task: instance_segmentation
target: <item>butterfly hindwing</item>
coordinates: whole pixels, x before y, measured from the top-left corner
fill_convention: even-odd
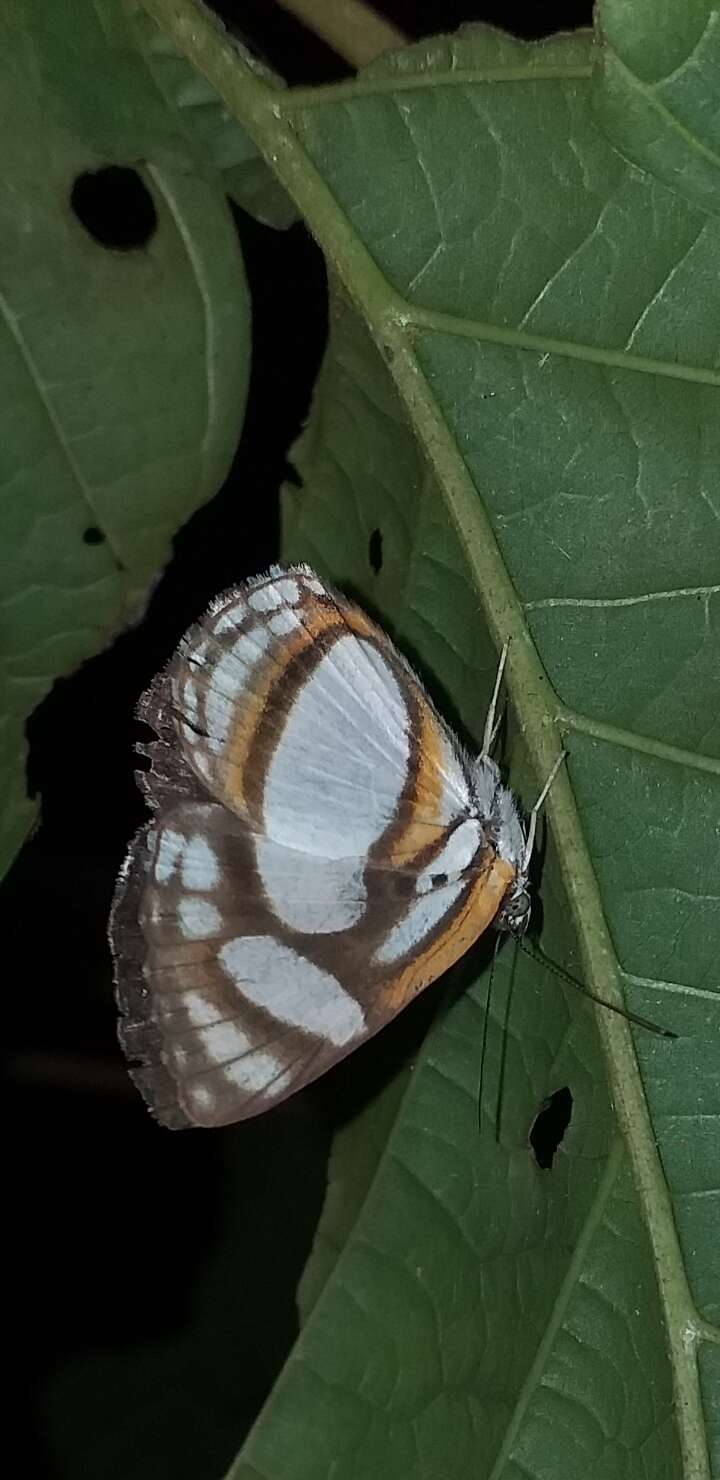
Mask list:
[[[496,863],[479,857],[470,875],[433,883],[432,864],[399,868],[369,864],[364,858],[312,859],[260,835],[216,802],[182,801],[137,837],[116,906],[115,927],[136,921],[135,950],[130,952],[118,992],[125,1015],[122,1037],[128,1055],[140,1062],[135,1080],[164,1124],[221,1124],[256,1114],[310,1082],[393,1017],[411,997],[448,967],[483,927],[476,902],[481,886],[486,896]]]

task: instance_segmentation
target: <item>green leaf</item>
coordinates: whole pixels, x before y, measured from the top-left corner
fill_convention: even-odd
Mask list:
[[[185,58],[173,47],[168,37],[149,17],[142,7],[134,2],[129,9],[133,40],[141,52],[155,88],[162,97],[172,120],[172,129],[166,131],[168,147],[175,155],[181,146],[184,161],[203,173],[222,173],[224,187],[229,195],[258,220],[280,229],[289,226],[297,217],[296,208],[256,149],[247,133],[225,109],[215,89],[192,69]],[[280,87],[279,79],[255,59],[236,40],[235,45],[249,68],[266,81],[269,87]],[[162,126],[164,109],[154,99],[158,131]],[[120,0],[103,0],[103,4],[116,11]],[[152,99],[148,88],[148,108]]]
[[[126,41],[122,8],[76,0],[65,6],[37,0],[5,9],[1,23],[5,112],[13,124],[4,131],[0,354],[2,388],[0,567],[0,774],[4,803],[0,834],[0,871],[9,862],[37,815],[25,787],[25,721],[57,676],[69,672],[138,615],[179,525],[218,489],[237,444],[249,363],[249,300],[235,230],[221,186],[208,165],[202,174],[188,169],[184,126],[148,82],[144,60]],[[133,249],[118,250],[93,238],[70,205],[75,180],[114,163],[133,171],[155,225]]]
[[[600,0],[597,13],[604,43],[599,54],[599,84],[596,96],[597,116],[618,148],[628,157],[707,212],[717,214],[720,191],[720,124],[716,102],[717,80],[720,64],[720,30],[718,8],[714,0],[685,0],[681,6],[665,0],[635,0],[631,7],[626,0]]]
[[[317,1258],[303,1332],[231,1475],[289,1480],[535,1475],[705,1480],[720,1469],[717,1381],[719,1262],[717,1232],[720,999],[717,980],[720,771],[717,695],[719,221],[694,196],[618,155],[592,113],[593,41],[584,35],[528,46],[482,28],[386,57],[351,83],[277,98],[183,0],[150,0],[255,139],[323,244],[335,282],[333,334],[310,423],[297,455],[305,486],[286,495],[285,555],[309,558],[383,617],[477,745],[499,645],[510,638],[508,756],[516,789],[530,805],[563,741],[570,756],[548,799],[540,883],[544,950],[580,973],[594,992],[648,1014],[680,1035],[676,1042],[641,1032],[550,981],[524,956],[500,955],[490,1007],[481,1135],[476,1104],[486,1011],[486,977],[461,996],[427,1042],[381,1153],[367,1156],[360,1180],[369,1188],[351,1228],[348,1197],[339,1220],[345,1245]],[[573,1115],[550,1171],[537,1166],[528,1135],[546,1096],[567,1086]],[[350,1134],[338,1176],[359,1152]]]
[[[301,1321],[305,1323],[331,1274],[359,1215],[377,1169],[377,1165],[390,1133],[406,1086],[407,1076],[398,1072],[356,1116],[336,1134],[329,1162],[327,1196],[311,1253],[298,1288],[297,1297]]]

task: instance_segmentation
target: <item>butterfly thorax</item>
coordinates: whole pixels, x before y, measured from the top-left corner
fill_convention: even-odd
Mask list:
[[[508,787],[504,785],[498,766],[488,756],[479,756],[472,762],[471,781],[473,795],[479,814],[484,820],[487,842],[499,857],[510,864],[516,872],[494,922],[497,929],[517,936],[525,933],[530,917],[530,899],[528,889],[526,834],[514,796]]]

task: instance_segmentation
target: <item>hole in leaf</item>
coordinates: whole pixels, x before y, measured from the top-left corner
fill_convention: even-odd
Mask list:
[[[84,542],[89,545],[98,545],[104,542],[105,536],[101,529],[95,526],[89,526],[83,533],[82,537]]]
[[[113,249],[126,251],[145,247],[157,228],[157,216],[152,196],[136,170],[113,165],[79,175],[73,185],[70,200],[73,211],[90,236],[101,245]]]
[[[568,1087],[562,1087],[547,1098],[535,1118],[529,1134],[529,1141],[538,1165],[541,1169],[550,1169],[557,1151],[563,1139],[570,1122],[572,1113],[572,1094]]]
[[[378,527],[372,533],[369,541],[368,554],[369,562],[374,573],[377,575],[381,570],[383,561],[382,548],[382,533]]]

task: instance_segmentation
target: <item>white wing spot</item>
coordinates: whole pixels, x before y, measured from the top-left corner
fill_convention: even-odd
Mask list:
[[[273,611],[282,605],[282,598],[274,585],[267,585],[252,592],[248,599],[249,606],[256,612],[262,612]]]
[[[316,595],[323,596],[327,594],[326,589],[317,577],[313,576],[307,576],[304,581],[306,588]]]
[[[284,608],[268,619],[268,627],[271,633],[276,636],[286,635],[302,626],[299,616],[289,608]]]
[[[235,599],[224,608],[217,617],[213,625],[212,630],[215,636],[219,637],[241,625],[247,614],[247,604],[242,600]]]
[[[214,937],[218,934],[222,925],[222,918],[216,907],[207,900],[193,896],[184,896],[177,907],[181,931],[186,938],[198,939]]]
[[[285,604],[294,605],[300,600],[300,593],[298,582],[290,578],[277,580],[254,590],[248,598],[248,604],[253,610],[263,612],[273,611]]]
[[[182,685],[181,696],[181,701],[186,715],[192,720],[197,721],[198,713],[198,699],[197,690],[194,681],[187,677]]]
[[[219,954],[220,963],[242,996],[280,1021],[342,1047],[362,1033],[365,1026],[365,1017],[360,1005],[332,975],[270,936],[234,937],[224,945]]]
[[[452,908],[467,886],[464,881],[439,887],[417,898],[393,928],[375,953],[375,959],[382,964],[389,964],[422,947],[426,936],[437,926]]]
[[[215,1102],[215,1097],[212,1091],[204,1084],[193,1084],[186,1093],[196,1109],[200,1111],[206,1111],[211,1109]]]
[[[277,580],[275,584],[275,589],[279,594],[282,601],[290,605],[296,604],[300,599],[300,590],[297,580],[290,578]]]
[[[248,1053],[250,1041],[247,1035],[232,1021],[218,1022],[200,1029],[198,1035],[204,1050],[210,1059],[218,1065]]]
[[[239,637],[228,651],[220,658],[211,671],[205,701],[206,726],[214,749],[220,749],[226,738],[243,692],[247,689],[249,672],[257,665],[271,641],[271,635],[264,627],[256,626]]]
[[[182,996],[182,1005],[187,1013],[191,1023],[195,1027],[204,1027],[215,1021],[217,1017],[217,1008],[200,993],[189,991]]]
[[[421,894],[433,888],[433,878],[442,874],[449,876],[449,882],[462,873],[472,862],[482,842],[482,830],[479,821],[474,818],[467,818],[453,830],[444,846],[431,862],[418,875],[416,883],[416,893]]]
[[[364,878],[365,858],[350,858],[328,859],[314,854],[309,865],[299,866],[297,853],[279,846],[269,839],[259,836],[255,840],[256,862],[264,890],[276,917],[292,929],[304,932],[325,934],[350,928],[358,922],[365,910],[367,894]]]
[[[219,868],[216,854],[202,834],[196,834],[187,840],[182,861],[182,881],[185,888],[194,891],[209,891],[219,884]]]
[[[154,867],[154,876],[159,883],[167,883],[175,871],[182,857],[186,842],[185,837],[174,829],[165,828],[160,837]]]
[[[270,644],[270,638],[266,628],[259,624],[254,626],[239,637],[233,646],[232,652],[238,662],[247,668],[253,667]]]
[[[275,1098],[285,1090],[292,1081],[292,1071],[286,1069],[283,1063],[267,1051],[255,1051],[225,1066],[225,1075],[236,1087],[249,1093],[262,1093]]]
[[[401,686],[387,664],[371,645],[348,634],[338,638],[296,693],[266,769],[262,800],[264,832],[278,843],[297,848],[299,813],[302,817],[302,847],[305,852],[325,858],[362,857],[395,819],[397,803],[406,781],[410,745],[408,708]]]
[[[238,661],[232,648],[213,666],[205,698],[206,728],[212,741],[216,742],[225,740],[233,718],[239,696],[245,686],[246,678],[246,669]]]

